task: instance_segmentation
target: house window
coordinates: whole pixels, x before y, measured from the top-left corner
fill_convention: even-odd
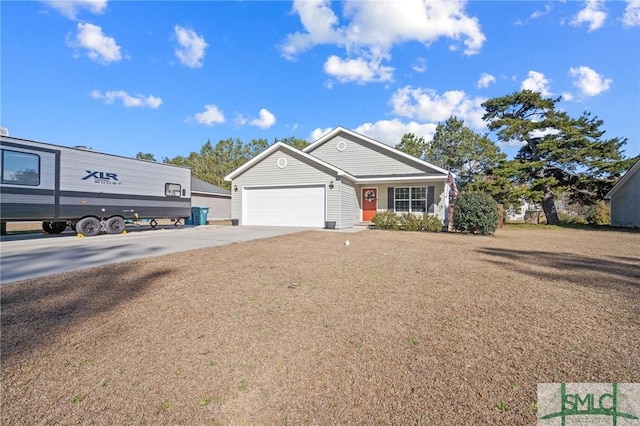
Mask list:
[[[166,196],[175,197],[180,197],[181,195],[181,184],[167,183],[165,185],[165,192]]]
[[[2,150],[2,183],[19,185],[36,186],[40,185],[40,157],[35,154],[20,152],[6,150]]]
[[[426,213],[427,191],[427,187],[396,187],[394,191],[394,210],[398,212]]]

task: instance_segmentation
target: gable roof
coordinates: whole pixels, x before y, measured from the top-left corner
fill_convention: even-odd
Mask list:
[[[337,174],[335,175],[344,177],[354,182],[358,179],[341,169],[334,166],[307,153],[282,142],[277,142],[267,149],[240,167],[233,171],[225,177],[225,181],[230,181],[237,177],[256,164],[260,162],[264,158],[279,150],[287,151],[291,154],[300,156],[313,163],[331,170]]]
[[[226,195],[230,196],[231,195],[230,191],[219,187],[202,180],[192,177],[191,186],[191,192],[204,193],[220,195]]]
[[[609,192],[605,195],[604,199],[611,199],[612,196],[630,180],[632,176],[640,170],[640,158],[617,182]]]
[[[382,149],[399,156],[408,161],[424,166],[428,167],[438,172],[448,175],[448,171],[442,168],[413,156],[376,140],[340,126],[339,126],[322,136],[310,145],[303,149],[304,152],[309,153],[332,139],[339,134],[343,133],[366,143]]]

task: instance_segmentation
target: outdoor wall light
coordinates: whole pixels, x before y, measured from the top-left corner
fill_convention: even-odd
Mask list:
[[[233,188],[234,192],[237,192],[238,190],[237,184],[236,186],[235,184]]]
[[[329,186],[328,184],[329,189],[333,189],[334,187],[334,182],[332,181],[330,181]]]

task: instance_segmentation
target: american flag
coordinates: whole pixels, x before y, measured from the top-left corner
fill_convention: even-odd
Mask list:
[[[451,172],[448,173],[448,178],[447,180],[449,185],[450,185],[453,192],[453,197],[454,199],[457,198],[458,194],[458,189],[453,176]]]

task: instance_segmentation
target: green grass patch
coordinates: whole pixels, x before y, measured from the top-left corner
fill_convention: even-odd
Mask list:
[[[173,407],[173,404],[169,401],[163,401],[158,407],[156,411],[157,414],[160,414],[166,411],[167,411]]]

